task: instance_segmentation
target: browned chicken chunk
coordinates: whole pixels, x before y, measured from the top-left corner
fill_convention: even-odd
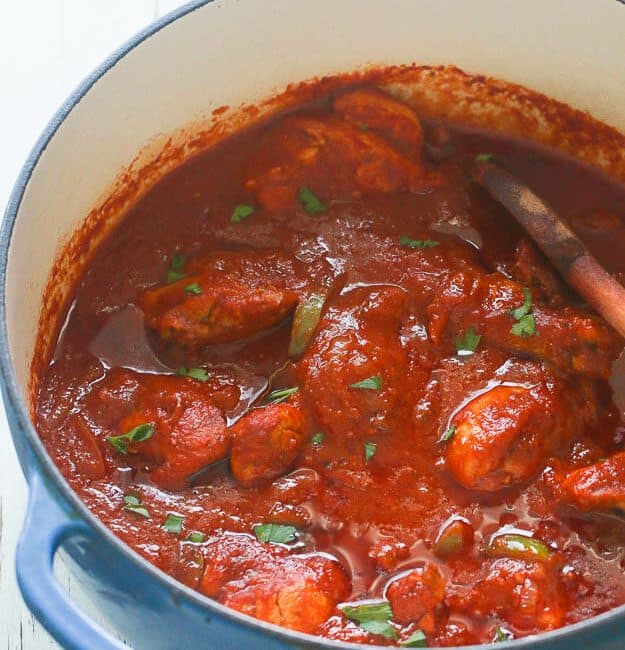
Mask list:
[[[233,476],[242,486],[253,486],[280,476],[292,466],[303,443],[304,417],[297,405],[288,403],[278,403],[251,410],[232,427],[233,442],[230,465]]]
[[[387,596],[392,608],[394,620],[401,624],[417,623],[418,627],[427,632],[433,631],[444,616],[444,606],[445,582],[440,572],[436,566],[427,562],[424,566],[414,569],[407,574],[391,582],[387,589]]]
[[[621,452],[611,456],[604,460],[572,472],[566,476],[562,484],[564,500],[584,512],[593,511],[603,512],[618,511],[625,514],[625,452]]]
[[[360,127],[380,132],[402,150],[414,156],[419,154],[423,145],[423,133],[419,119],[410,106],[381,91],[373,89],[358,89],[339,96],[334,101],[334,110],[346,119]]]
[[[236,610],[265,621],[299,631],[311,633],[332,614],[337,604],[349,595],[349,581],[341,565],[326,555],[292,555],[287,549],[269,544],[262,544],[246,535],[226,534],[208,544],[205,550],[205,571],[199,587],[203,593]]]
[[[395,287],[368,288],[349,291],[328,308],[320,323],[317,335],[298,364],[297,371],[304,393],[310,402],[321,425],[342,435],[365,437],[392,430],[396,421],[401,415],[402,400],[407,396],[401,387],[407,373],[408,361],[406,351],[402,348],[399,337],[401,319],[404,313],[406,298],[405,292]],[[345,310],[344,303],[354,305]]]
[[[142,295],[141,302],[148,326],[156,330],[164,341],[169,341],[188,348],[196,347],[208,344],[228,342],[248,337],[276,325],[295,308],[298,298],[297,292],[279,290],[273,287],[253,288],[227,278],[216,278],[212,274],[190,276],[176,282],[150,289]]]
[[[571,435],[571,418],[562,418],[558,410],[559,404],[557,397],[546,382],[529,387],[517,385],[499,385],[481,394],[472,400],[454,416],[451,423],[453,434],[447,448],[447,464],[457,481],[467,488],[490,491],[499,489],[531,477],[537,472],[548,453],[560,445],[565,436]]]
[[[113,371],[98,387],[98,391],[86,402],[90,415],[106,434],[103,446],[110,453],[125,455],[129,461],[147,471],[151,480],[161,487],[168,489],[181,489],[185,487],[190,476],[204,467],[226,457],[229,453],[231,436],[218,403],[223,404],[229,391],[217,382],[200,383],[182,377],[136,373],[128,370]],[[94,401],[98,402],[97,410],[91,406]],[[121,410],[123,417],[117,415]]]
[[[480,322],[480,333],[486,341],[498,347],[520,354],[547,360],[566,371],[606,378],[610,375],[611,365],[622,347],[622,339],[599,317],[571,307],[566,307],[556,310],[536,302],[521,285],[497,273],[483,275],[465,283],[462,291],[467,292],[467,296],[452,306],[452,311],[443,317],[449,334],[464,330],[475,323]],[[427,311],[431,314],[446,310],[439,300],[435,300]],[[526,304],[525,313],[518,312]],[[437,313],[437,322],[441,320],[441,314]]]
[[[487,616],[499,615],[519,628],[547,630],[555,628],[563,624],[565,619],[565,606],[563,589],[558,582],[558,567],[552,563],[526,561],[508,558],[502,558],[489,562],[484,562],[481,570],[482,576],[475,581],[475,585],[468,589],[461,585],[448,586],[446,597],[448,605],[458,611]]]

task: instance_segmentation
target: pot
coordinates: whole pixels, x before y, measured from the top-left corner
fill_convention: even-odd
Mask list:
[[[1,303],[0,308],[0,368],[5,404],[14,441],[30,490],[30,502],[16,558],[18,579],[24,598],[36,617],[65,648],[107,650],[124,646],[85,615],[56,582],[51,565],[60,551],[90,601],[132,647],[158,649],[199,647],[227,649],[359,648],[363,646],[320,639],[273,626],[228,609],[175,581],[142,559],[115,537],[78,499],[49,458],[30,420],[31,364],[37,348],[40,313],[58,309],[82,260],[76,258],[76,269],[62,268],[56,292],[44,291],[62,244],[68,241],[90,210],[111,192],[119,173],[143,148],[142,159],[149,159],[171,133],[186,134],[190,124],[205,124],[214,109],[262,100],[291,82],[353,69],[363,64],[451,64],[526,86],[583,110],[625,133],[625,6],[618,0],[527,0],[523,2],[428,0],[318,0],[306,3],[289,0],[192,2],[150,26],[115,53],[77,88],[47,126],[23,168],[8,205],[0,240]],[[580,623],[539,636],[501,644],[501,648],[560,650],[575,648],[621,649],[625,635],[625,606]],[[613,151],[609,171],[625,180],[625,151]],[[584,149],[579,155],[599,162],[601,152]],[[530,135],[541,137],[538,124]]]

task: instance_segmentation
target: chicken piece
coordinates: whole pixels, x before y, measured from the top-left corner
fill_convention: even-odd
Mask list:
[[[246,487],[254,486],[273,479],[285,473],[293,464],[301,447],[305,441],[303,433],[305,424],[304,418],[298,406],[290,403],[278,403],[251,410],[231,428],[233,440],[230,465],[232,473],[237,482]]]
[[[339,96],[333,102],[334,111],[361,128],[372,129],[381,133],[396,146],[412,156],[419,154],[423,145],[423,134],[420,121],[412,108],[406,104],[379,90],[373,89],[358,89]]]
[[[300,114],[285,118],[264,144],[266,153],[250,172],[246,187],[255,194],[259,204],[271,212],[298,206],[298,193],[303,186],[308,187],[321,198],[347,199],[365,194],[391,193],[414,188],[421,190],[428,182],[420,160],[403,155],[378,133],[364,130],[352,122],[333,116],[321,119]],[[317,191],[317,187],[323,187],[323,192]]]
[[[611,456],[606,459],[571,472],[564,479],[562,483],[563,499],[583,512],[595,511],[602,512],[616,511],[620,513],[625,513],[625,452],[620,452]]]
[[[185,273],[192,275],[210,275],[214,284],[220,285],[226,277],[250,288],[259,289],[268,286],[275,287],[280,290],[285,290],[305,286],[308,279],[308,267],[301,268],[295,259],[277,250],[269,249],[253,249],[241,251],[232,251],[216,250],[196,257],[190,258],[184,266]]]
[[[571,418],[565,404],[564,415],[562,405],[546,381],[529,387],[518,385],[498,385],[474,398],[452,418],[451,425],[455,430],[446,450],[447,465],[456,480],[466,488],[487,491],[493,491],[527,479],[536,474],[546,456],[560,445],[565,437],[575,433],[571,429]]]
[[[230,451],[231,437],[221,410],[215,404],[222,386],[208,381],[203,383],[176,376],[150,375],[125,370],[112,372],[86,404],[98,426],[106,430],[107,450],[117,454],[126,453],[129,461],[143,468],[147,465],[150,479],[164,489],[180,489],[185,487],[190,476],[202,468],[226,457]],[[153,430],[151,437],[134,441],[122,439],[122,450],[110,440],[123,435],[144,424],[152,424]],[[98,406],[98,411],[93,412],[89,405],[93,400]]]
[[[516,247],[513,263],[510,269],[510,273],[517,282],[525,286],[531,287],[544,302],[553,307],[562,307],[565,303],[565,299],[571,298],[571,292],[556,272],[549,264],[547,260],[533,244],[526,239],[522,239]]]
[[[172,413],[163,412],[160,405],[143,405],[120,422],[120,432],[126,432],[143,423],[153,423],[155,428],[154,436],[147,441],[130,445],[128,453],[140,453],[158,466],[150,472],[150,479],[161,487],[174,490],[185,488],[189,477],[203,468],[226,457],[230,449],[231,438],[221,411],[215,406],[196,394],[192,395],[179,393],[176,407]]]
[[[438,322],[441,318],[441,313],[445,314],[444,322],[449,338],[454,337],[459,332],[480,322],[479,331],[484,341],[515,353],[547,360],[566,371],[604,378],[610,377],[612,363],[621,350],[623,342],[616,332],[598,317],[577,309],[566,307],[556,310],[535,302],[533,298],[527,314],[533,317],[534,327],[524,333],[515,333],[512,328],[518,321],[512,313],[527,302],[522,286],[498,273],[482,275],[473,282],[465,280],[463,288],[465,298],[461,300],[456,296],[454,300],[446,303],[436,299],[428,309],[431,319],[436,312]],[[445,295],[444,288],[439,294]]]
[[[407,371],[407,355],[400,342],[399,331],[405,308],[406,293],[399,288],[386,286],[357,288],[336,297],[327,305],[325,313],[318,326],[316,336],[295,368],[301,389],[314,411],[323,429],[362,439],[392,430],[394,425],[401,417],[400,410],[408,393],[404,384]]]
[[[531,630],[535,629],[548,630],[561,626],[565,621],[566,604],[562,587],[558,581],[558,567],[556,563],[535,562],[506,558],[501,558],[491,561],[485,561],[482,566],[482,574],[469,589],[460,583],[449,584],[446,591],[446,602],[452,611],[466,612],[472,617],[479,615],[487,617],[498,615],[520,629]]]
[[[279,290],[273,287],[252,288],[228,277],[216,278],[212,273],[200,275],[192,275],[176,282],[147,290],[140,298],[140,305],[144,312],[147,325],[158,332],[162,339],[187,348],[192,348],[204,345],[234,341],[245,338],[274,326],[286,317],[296,306],[299,296],[295,291]]]
[[[227,606],[264,621],[302,632],[313,633],[334,611],[337,604],[348,596],[350,589],[349,580],[342,566],[327,555],[293,555],[285,548],[270,544],[263,544],[246,535],[226,534],[207,545],[205,549],[205,571],[199,585],[200,591]]]
[[[391,605],[393,613],[393,620],[403,625],[414,623],[421,629],[430,633],[434,631],[444,618],[445,612],[444,602],[445,582],[440,572],[436,566],[430,563],[426,563],[421,567],[417,568],[390,583],[387,588],[386,595]]]

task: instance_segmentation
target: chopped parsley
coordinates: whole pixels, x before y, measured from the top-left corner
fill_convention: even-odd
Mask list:
[[[134,495],[125,495],[123,498],[124,504],[122,509],[133,513],[145,518],[150,518],[149,512],[142,504],[140,498]]]
[[[514,639],[513,633],[498,625],[495,632],[495,636],[492,643],[497,643],[506,641]]]
[[[250,205],[246,204],[239,204],[234,208],[230,219],[231,223],[238,223],[244,220],[251,215],[254,211],[254,207]]]
[[[456,352],[461,355],[466,355],[473,354],[476,350],[479,344],[481,337],[475,330],[473,327],[468,327],[463,336],[458,335],[455,340]]]
[[[382,380],[379,374],[348,385],[350,388],[359,389],[377,390],[381,389],[382,385]]]
[[[194,379],[202,382],[206,382],[210,378],[210,374],[206,369],[198,367],[190,367],[180,366],[176,371],[177,375],[186,377]]]
[[[163,528],[166,532],[174,534],[178,534],[182,532],[182,529],[184,520],[184,516],[174,513],[168,513],[165,521],[163,525]]]
[[[179,253],[173,255],[171,260],[169,269],[168,269],[166,282],[169,284],[177,281],[187,276],[183,271],[186,260],[185,256]]]
[[[198,295],[202,294],[202,290],[200,286],[197,282],[184,286],[184,292],[193,295]]]
[[[535,319],[533,314],[527,314],[520,319],[517,323],[513,324],[510,331],[514,336],[527,337],[537,334]]]
[[[324,440],[324,436],[323,432],[317,432],[312,436],[311,441],[312,445],[316,447],[320,446],[323,442]]]
[[[139,425],[138,425],[126,433],[116,436],[109,436],[105,439],[119,452],[125,456],[128,452],[129,445],[135,442],[142,442],[151,438],[155,432],[155,426],[151,423],[144,423]]]
[[[493,154],[483,153],[484,154],[480,154],[475,157],[475,162],[487,162],[494,163],[496,160],[494,155]]]
[[[426,637],[422,630],[417,630],[412,634],[405,640],[399,644],[403,647],[416,648],[427,648],[427,642]]]
[[[285,401],[299,390],[299,387],[295,386],[290,388],[278,389],[271,391],[264,401],[264,404],[280,403]]]
[[[448,442],[455,434],[456,432],[456,425],[452,425],[444,432],[439,440],[440,443]]]
[[[305,210],[311,214],[319,214],[324,212],[328,207],[307,187],[301,187],[298,194],[298,197]]]
[[[365,442],[364,444],[365,460],[367,464],[371,458],[376,454],[377,450],[377,444],[373,442]]]
[[[405,236],[401,236],[399,242],[401,246],[413,249],[422,249],[433,248],[439,245],[439,242],[431,239],[413,239],[409,237]]]
[[[374,603],[365,603],[358,605],[344,605],[340,608],[345,617],[356,623],[362,628],[368,632],[386,637],[392,639],[397,639],[397,631],[389,622],[393,615],[390,603],[386,601]]]
[[[192,543],[199,544],[204,542],[205,540],[205,536],[202,532],[196,531],[192,531],[187,535],[186,540]]]
[[[522,319],[526,315],[530,313],[532,306],[532,295],[530,289],[524,286],[523,290],[524,300],[523,304],[519,307],[511,311],[511,314],[514,319],[518,321]]]
[[[514,309],[510,312],[512,316],[517,322],[511,326],[510,333],[516,336],[523,337],[528,337],[537,334],[535,318],[531,312],[532,308],[532,295],[529,288],[525,287],[523,289],[524,301],[522,305]]]
[[[258,541],[263,542],[286,544],[295,541],[297,534],[297,530],[294,526],[268,523],[266,524],[260,524],[253,527],[253,531]]]

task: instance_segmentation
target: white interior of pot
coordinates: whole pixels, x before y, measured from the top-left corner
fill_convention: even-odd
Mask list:
[[[143,144],[206,115],[217,106],[259,101],[294,81],[356,68],[368,63],[383,64],[417,63],[454,64],[470,72],[483,73],[521,84],[584,110],[625,132],[625,37],[625,7],[615,0],[526,0],[522,2],[433,0],[316,0],[310,3],[284,0],[224,0],[196,10],[145,40],[95,83],[63,123],[38,162],[27,187],[13,235],[7,275],[7,311],[10,348],[20,385],[26,392],[43,291],[58,250],[111,185],[122,167],[130,163]]]

